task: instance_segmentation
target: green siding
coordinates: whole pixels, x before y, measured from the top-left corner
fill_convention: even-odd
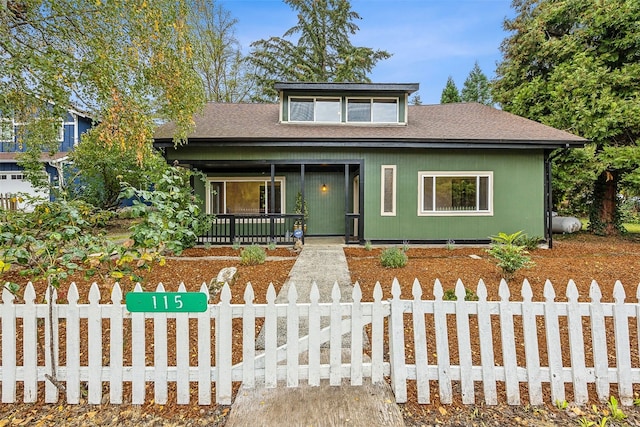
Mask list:
[[[372,240],[455,240],[484,239],[501,231],[510,233],[521,230],[532,236],[544,236],[544,159],[542,150],[431,150],[405,149],[401,151],[388,149],[332,149],[292,148],[282,151],[263,148],[234,150],[230,148],[205,149],[186,145],[177,152],[168,149],[167,157],[170,162],[175,159],[208,160],[305,161],[321,161],[364,160],[365,203],[361,210],[364,214],[364,238]],[[493,216],[418,216],[418,175],[419,171],[493,171]],[[345,192],[344,173],[323,173],[314,171],[305,173],[305,191],[310,214],[307,234],[344,234]],[[392,217],[381,217],[380,212],[380,172],[382,165],[397,165],[397,215]],[[287,212],[293,212],[295,196],[300,187],[299,172],[280,173],[276,165],[276,175],[286,175]],[[319,192],[323,182],[330,188],[326,195]]]
[[[307,235],[340,235],[344,234],[345,195],[344,174],[332,172],[323,173],[315,172],[305,172],[305,196],[309,213],[307,228]],[[287,200],[287,212],[293,213],[297,193],[300,189],[300,174],[287,174],[286,194]],[[321,188],[324,183],[327,187],[327,192],[322,192]]]

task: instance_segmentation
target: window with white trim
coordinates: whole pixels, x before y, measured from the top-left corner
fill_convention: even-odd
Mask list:
[[[289,121],[294,122],[318,122],[339,123],[341,120],[341,98],[316,98],[312,97],[306,98],[291,97],[289,100]]]
[[[0,142],[14,142],[15,134],[14,123],[12,119],[0,118]]]
[[[398,113],[398,98],[349,98],[347,101],[347,122],[372,123],[398,123],[399,118]]]
[[[60,119],[58,129],[57,127],[58,133],[58,142],[63,142],[64,140],[65,123],[63,119]]]
[[[285,204],[284,177],[275,177],[275,205],[271,206],[271,179],[245,178],[238,178],[212,178],[208,179],[207,204],[207,214],[259,214],[282,213]]]
[[[396,165],[381,165],[381,216],[396,216]]]
[[[419,202],[418,215],[492,215],[492,191],[493,172],[419,172]]]

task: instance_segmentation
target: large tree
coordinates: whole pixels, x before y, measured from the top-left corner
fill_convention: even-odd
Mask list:
[[[475,102],[487,105],[493,105],[489,80],[479,66],[478,62],[476,61],[473,68],[470,72],[463,85],[460,95],[463,102]]]
[[[65,173],[70,175],[70,179],[65,180],[68,184],[62,188],[62,195],[72,199],[79,199],[102,209],[113,210],[119,207],[121,202],[120,198],[123,181],[136,188],[141,189],[149,188],[157,181],[168,166],[162,156],[149,145],[144,148],[149,151],[144,153],[141,160],[137,159],[135,147],[128,147],[105,146],[97,139],[96,135],[88,134],[68,156],[72,163],[66,168]]]
[[[250,79],[249,64],[246,57],[242,53],[242,48],[235,36],[235,27],[237,20],[219,4],[212,0],[190,0],[189,24],[192,36],[194,66],[204,83],[207,100],[214,102],[227,102],[234,103],[248,101],[255,85],[254,81]]]
[[[183,140],[193,124],[192,115],[200,109],[204,99],[201,81],[192,66],[192,51],[187,24],[188,9],[186,0],[129,1],[125,0],[102,1],[62,0],[3,0],[0,6],[0,115],[26,125],[19,128],[18,143],[27,148],[26,160],[36,165],[41,150],[56,151],[57,143],[53,126],[72,104],[84,110],[98,122],[91,132],[99,142],[108,147],[132,147],[139,160],[147,153],[155,122],[159,120],[173,120],[177,123],[176,142]]]
[[[272,37],[266,40],[258,40],[252,44],[251,61],[256,68],[256,79],[261,91],[258,98],[263,101],[273,100],[276,94],[273,88],[274,81],[334,82],[370,82],[368,75],[378,61],[389,58],[390,54],[383,50],[375,50],[371,48],[354,46],[349,38],[360,29],[354,22],[362,18],[352,9],[349,0],[284,0],[298,15],[298,24],[286,31],[282,37]]]
[[[449,76],[447,80],[446,84],[441,94],[440,104],[461,102],[461,98],[452,76]]]
[[[590,228],[598,234],[615,234],[621,230],[618,206],[619,187],[621,183],[638,183],[639,179],[640,151],[638,147],[640,132],[640,47],[638,41],[638,23],[640,19],[640,1],[630,0],[514,0],[512,5],[517,13],[516,18],[505,20],[505,29],[514,33],[502,43],[503,60],[499,63],[493,89],[493,97],[506,110],[585,137],[592,141],[588,156],[576,156],[583,166],[593,169],[595,178],[590,193]]]

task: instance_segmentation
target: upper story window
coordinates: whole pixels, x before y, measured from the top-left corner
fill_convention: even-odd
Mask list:
[[[289,121],[296,122],[318,122],[339,123],[341,120],[341,102],[340,98],[303,98],[291,97],[289,100]]]
[[[398,123],[398,98],[349,98],[347,101],[347,122],[374,123]]]
[[[12,119],[0,118],[0,142],[14,142],[15,134],[14,123]]]

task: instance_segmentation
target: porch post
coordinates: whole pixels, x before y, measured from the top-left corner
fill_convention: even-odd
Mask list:
[[[303,233],[302,242],[304,245],[305,237],[306,237],[304,232],[305,226],[304,212],[305,200],[305,167],[304,163],[301,164],[300,181],[300,189],[303,209],[302,210],[303,217],[302,218],[302,227]]]
[[[274,242],[275,234],[275,225],[274,221],[275,207],[275,165],[273,162],[271,165],[270,197],[269,204],[269,208],[267,213],[269,217],[270,221],[270,240],[268,243]]]
[[[361,160],[358,167],[359,181],[359,206],[358,219],[359,217],[358,226],[358,234],[360,243],[363,243],[364,235],[364,217],[363,215],[365,207],[365,201],[364,203],[365,195],[365,190],[364,183],[365,179],[364,174],[364,162],[365,161]]]
[[[349,192],[350,188],[349,177],[349,165],[347,162],[344,166],[345,196],[345,244],[349,244],[349,239],[351,234],[350,229],[350,221],[351,219],[349,213]]]
[[[553,249],[552,224],[552,210],[553,206],[552,197],[552,160],[547,150],[544,154],[545,178],[545,231],[547,235],[549,249]]]

